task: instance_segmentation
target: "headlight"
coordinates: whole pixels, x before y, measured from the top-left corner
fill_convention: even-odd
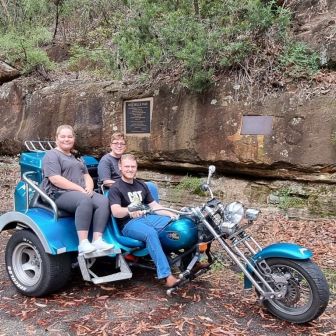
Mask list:
[[[248,221],[252,221],[256,220],[260,212],[260,210],[249,208],[251,209],[247,209],[245,213],[245,216]]]
[[[234,202],[227,205],[224,210],[224,216],[225,220],[221,223],[220,228],[221,232],[226,233],[230,235],[234,233],[236,230],[237,225],[240,223],[244,216],[244,209],[242,204],[238,202]]]
[[[238,224],[243,219],[244,215],[244,208],[242,204],[238,202],[234,202],[229,204],[228,204],[225,209],[225,214],[226,220],[230,221],[233,224]]]

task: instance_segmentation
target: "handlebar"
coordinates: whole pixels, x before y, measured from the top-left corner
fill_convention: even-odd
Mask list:
[[[162,210],[171,211],[169,212],[175,213],[181,215],[191,215],[194,213],[191,211],[187,212],[187,211],[176,210],[174,209],[162,207],[163,208],[154,209],[150,209],[151,212],[156,212]]]
[[[143,211],[144,214],[151,214],[162,210],[169,211],[176,214],[189,216],[187,215],[191,215],[194,213],[191,211],[185,211],[177,210],[170,208],[163,207],[155,209],[152,209],[148,208],[144,209],[143,207],[141,208],[136,209],[132,207],[130,207],[128,208],[129,212],[142,211]]]

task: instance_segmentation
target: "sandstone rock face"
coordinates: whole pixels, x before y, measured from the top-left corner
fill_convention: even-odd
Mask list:
[[[6,63],[1,61],[0,62],[0,84],[3,83],[10,81],[13,79],[18,77],[19,75],[19,71],[15,69]]]
[[[294,20],[296,23],[296,31],[297,39],[304,41],[315,50],[318,51],[322,65],[335,68],[336,60],[336,2],[333,0],[307,0],[305,1],[291,0],[288,5],[294,13]]]
[[[87,83],[76,81],[63,83],[59,83],[39,89],[31,89],[28,85],[17,80],[7,83],[0,87],[0,117],[1,121],[0,136],[0,151],[4,154],[14,154],[19,153],[25,140],[54,139],[55,130],[59,124],[67,124],[74,125],[77,135],[77,144],[80,150],[83,149],[93,154],[102,146],[103,123],[102,119],[107,97],[106,91],[111,90],[105,86],[111,86],[113,82]],[[111,102],[107,100],[107,105]]]
[[[23,140],[53,139],[57,126],[65,123],[74,125],[77,133],[77,146],[80,151],[99,156],[108,150],[111,133],[125,130],[123,108],[125,100],[153,98],[150,134],[128,134],[128,150],[139,156],[141,165],[162,170],[177,169],[187,172],[195,170],[204,172],[209,164],[215,164],[220,172],[267,177],[336,183],[336,116],[336,73],[330,70],[328,74],[321,73],[314,83],[291,84],[284,87],[266,92],[247,81],[228,78],[218,83],[212,90],[202,95],[194,95],[176,87],[162,84],[151,87],[134,87],[125,83],[110,81],[101,82],[78,80],[67,80],[45,83],[32,83],[24,79],[16,79],[0,85],[0,154],[16,154],[21,152]],[[293,0],[282,2],[290,6],[295,14],[298,38],[305,41],[320,52],[322,63],[331,69],[336,62],[335,45],[336,27],[335,21],[336,9],[336,0],[315,0],[303,1]],[[56,61],[67,58],[67,51],[49,50]],[[2,70],[0,62],[0,83],[16,76],[8,77],[9,69]],[[263,125],[263,118],[250,122],[248,117],[267,117],[271,127]]]
[[[334,113],[336,105],[334,91],[321,95],[307,97],[307,93],[298,91],[285,93],[253,103],[245,101],[235,101],[233,89],[230,93],[220,87],[207,96],[199,97],[181,94],[181,92],[173,94],[163,89],[154,99],[153,126],[152,124],[153,137],[130,137],[130,148],[141,154],[142,160],[149,166],[153,164],[165,166],[172,165],[176,160],[181,167],[192,168],[190,164],[197,166],[205,166],[210,163],[215,163],[218,168],[223,171],[241,173],[250,173],[261,176],[297,177],[307,179],[326,178],[322,175],[318,176],[322,172],[333,173],[335,169],[334,164],[336,156],[334,145],[331,140],[335,125]],[[242,135],[241,131],[243,116],[272,116],[272,131],[270,135]]]
[[[83,152],[99,156],[107,150],[111,134],[116,131],[124,131],[123,102],[127,99],[153,97],[153,109],[150,135],[133,134],[128,135],[129,150],[136,154],[144,167],[156,167],[161,169],[203,170],[210,164],[215,164],[220,172],[232,172],[252,175],[311,180],[327,180],[333,184],[334,163],[336,158],[335,147],[332,138],[336,129],[335,111],[336,107],[335,88],[325,92],[319,87],[304,90],[300,89],[271,96],[252,102],[247,98],[237,99],[238,88],[230,90],[227,82],[203,96],[190,95],[184,92],[164,86],[154,91],[128,88],[120,82],[84,82],[77,80],[59,83],[33,90],[22,84],[19,79],[0,86],[0,153],[5,154],[16,154],[21,151],[23,140],[52,139],[58,125],[66,123],[74,126],[77,133],[77,147]],[[242,134],[242,124],[244,116],[267,116],[272,118],[271,134]]]

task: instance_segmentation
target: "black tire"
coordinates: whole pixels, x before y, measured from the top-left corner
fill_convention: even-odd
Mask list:
[[[283,299],[275,299],[263,300],[263,303],[269,312],[281,319],[294,323],[305,323],[314,320],[322,314],[326,308],[329,300],[329,287],[324,275],[318,266],[310,260],[302,261],[288,259],[272,258],[265,261],[272,270],[272,274],[276,272],[279,275],[287,274],[290,278],[287,280],[286,295]]]
[[[71,259],[69,254],[51,255],[46,253],[40,241],[35,234],[28,230],[21,230],[14,233],[7,243],[5,254],[6,268],[9,276],[12,282],[19,292],[27,296],[39,297],[56,291],[63,287],[69,279],[71,274]]]

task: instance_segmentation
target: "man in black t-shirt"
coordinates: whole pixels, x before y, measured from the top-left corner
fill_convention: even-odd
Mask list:
[[[135,178],[137,170],[137,163],[135,157],[129,153],[121,156],[119,163],[119,167],[121,174],[121,179],[117,180],[109,191],[109,199],[113,216],[115,217],[122,230],[123,235],[145,242],[149,253],[155,263],[157,270],[158,279],[166,279],[166,286],[171,287],[175,285],[179,281],[171,274],[171,270],[166,256],[164,253],[159,239],[158,232],[167,225],[170,220],[176,216],[168,211],[161,210],[154,214],[144,215],[143,211],[128,212],[128,206],[132,203],[140,203],[148,206],[152,209],[157,209],[161,207],[153,198],[146,184],[140,181]]]

